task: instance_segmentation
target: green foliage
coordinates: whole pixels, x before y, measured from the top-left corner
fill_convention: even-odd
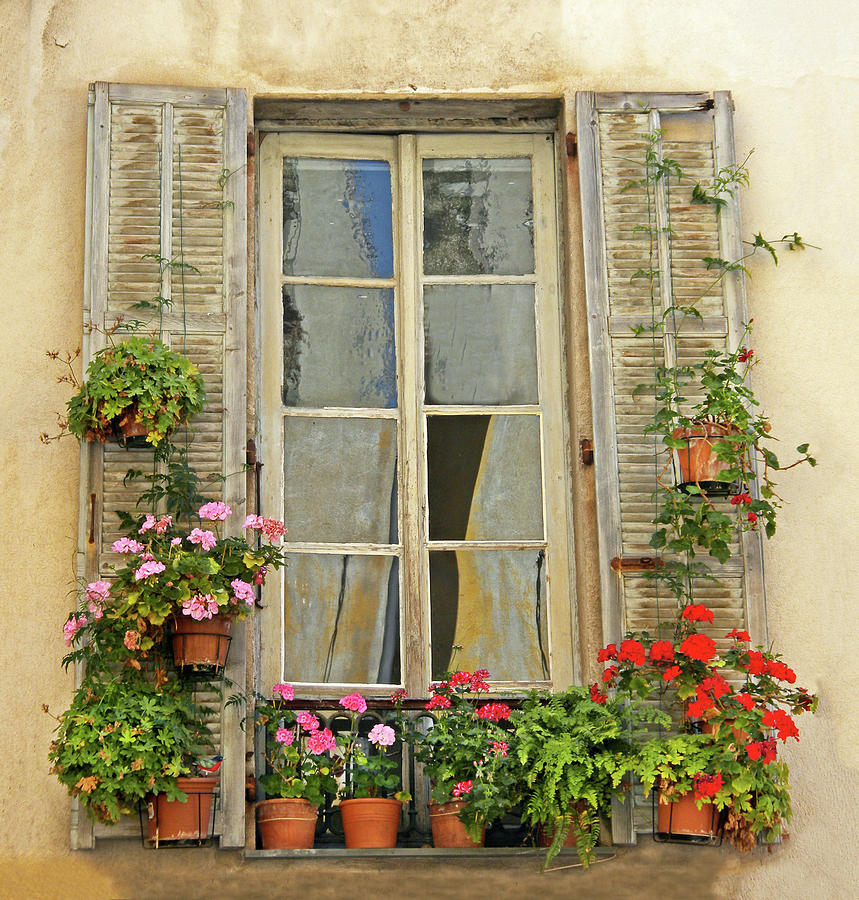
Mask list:
[[[175,427],[203,408],[204,398],[203,380],[196,367],[186,358],[171,350],[159,340],[149,337],[133,336],[118,344],[99,351],[89,363],[84,384],[68,403],[68,429],[80,439],[103,441],[114,438],[120,419],[133,413],[148,430],[147,441],[155,446]]]
[[[55,738],[51,745],[49,755],[53,773],[98,821],[114,824],[121,814],[132,810],[137,801],[153,794],[165,794],[170,799],[186,800],[185,794],[176,787],[176,778],[190,773],[193,760],[204,741],[203,711],[193,705],[189,691],[175,681],[156,687],[137,672],[115,677],[100,673],[88,678],[75,693],[70,708],[59,717]]]
[[[585,688],[573,687],[559,694],[534,691],[511,716],[513,752],[519,778],[524,786],[523,822],[531,826],[540,826],[553,838],[544,864],[557,855],[571,828],[577,837],[577,851],[583,864],[589,864],[598,837],[600,813],[609,814],[612,797],[623,797],[621,783],[634,758],[633,748],[625,725],[629,718],[622,704],[614,700],[595,704]]]

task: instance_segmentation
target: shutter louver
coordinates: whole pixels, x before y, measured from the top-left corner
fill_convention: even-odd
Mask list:
[[[633,396],[634,388],[652,381],[655,365],[699,363],[707,350],[734,346],[746,314],[741,273],[731,272],[716,286],[702,258],[738,259],[742,255],[738,211],[734,197],[719,215],[714,206],[691,203],[693,182],[708,186],[720,169],[734,163],[730,95],[719,91],[713,95],[665,95],[579,94],[578,99],[578,135],[591,367],[604,641],[617,641],[628,629],[656,632],[660,621],[671,621],[676,610],[674,597],[638,572],[613,573],[609,567],[615,557],[654,557],[649,541],[654,528],[656,476],[666,461],[660,445],[642,431],[653,415],[654,399],[646,391]],[[724,649],[726,632],[734,627],[749,629],[754,641],[766,641],[760,542],[758,534],[738,534],[732,557],[723,567],[708,557],[707,562],[718,581],[696,587],[696,598],[714,609],[714,624],[704,629]],[[635,271],[658,269],[653,304],[656,317],[673,302],[683,305],[695,300],[702,319],[687,320],[681,332],[664,341],[651,335],[651,290],[648,278],[633,278]],[[648,196],[644,185],[630,184],[643,177],[645,153],[655,132],[657,152],[679,163],[690,182],[664,181]],[[618,808],[613,825],[616,841],[631,842],[635,830],[650,831],[649,801],[646,809]],[[650,233],[635,226],[657,227],[655,254],[651,257]],[[730,501],[721,498],[716,504],[730,511]],[[640,324],[646,329],[637,335],[631,330]]]
[[[161,339],[197,364],[206,385],[205,409],[173,438],[178,446],[188,445],[188,460],[201,477],[201,492],[209,499],[223,499],[235,512],[229,524],[235,530],[245,516],[245,480],[241,474],[246,454],[246,102],[243,90],[180,88],[96,83],[91,90],[89,126],[84,367],[105,342],[103,333],[120,317],[154,322],[142,332],[159,331],[158,312],[135,309],[135,304],[161,295],[172,301],[160,318]],[[120,533],[117,509],[134,513],[141,482],[122,484],[128,469],[152,471],[152,451],[125,450],[115,444],[83,444],[78,575],[88,581],[110,573],[108,567],[118,559],[109,549]],[[221,727],[220,716],[210,729],[225,758],[221,771],[221,842],[228,847],[244,844],[244,739]],[[227,676],[244,683],[243,630],[235,627]],[[81,812],[73,811],[72,847],[93,846],[92,826]],[[167,267],[162,277],[157,259],[143,258],[146,253],[195,268]],[[137,821],[110,830],[111,836],[137,832]]]

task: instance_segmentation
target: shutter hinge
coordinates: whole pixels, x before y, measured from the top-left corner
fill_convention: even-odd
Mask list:
[[[568,157],[575,158],[577,155],[577,138],[576,133],[570,132],[566,136],[566,152]]]
[[[246,465],[250,468],[256,468],[258,464],[257,459],[255,442],[254,439],[248,439],[246,447]]]
[[[628,572],[641,571],[648,571],[663,570],[665,563],[662,558],[654,557],[614,557],[611,562],[611,569],[615,572],[620,574]]]
[[[247,154],[248,158],[254,158],[255,154],[255,136],[253,131],[249,130],[247,134]]]
[[[591,439],[585,438],[580,441],[580,456],[582,464],[588,466],[592,465],[594,461],[594,453],[593,442]]]

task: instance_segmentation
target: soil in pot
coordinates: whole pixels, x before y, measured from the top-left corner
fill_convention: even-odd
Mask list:
[[[171,640],[175,667],[180,670],[204,670],[208,672],[220,672],[225,664],[230,642],[230,621],[221,616],[197,621],[188,616],[173,616]]]
[[[383,798],[357,798],[341,801],[339,806],[344,830],[346,849],[379,848],[396,848],[398,828],[403,804],[399,800]]]
[[[706,422],[692,428],[677,428],[672,433],[672,438],[685,440],[687,447],[676,450],[680,467],[680,481],[677,486],[681,489],[690,484],[696,484],[709,493],[726,495],[737,492],[737,486],[733,483],[719,480],[719,475],[729,467],[726,463],[718,459],[712,451],[712,445],[733,431],[731,426],[722,423]]]
[[[459,800],[454,800],[444,803],[428,803],[433,840],[435,848],[471,848],[484,846],[485,836],[485,825],[482,830],[480,842],[475,842],[468,836],[465,826],[457,815],[465,805],[465,801]]]
[[[157,795],[147,798],[148,826],[147,830],[148,840],[157,846],[162,842],[183,841],[202,841],[211,837],[210,828],[214,789],[219,781],[215,778],[199,777],[181,778],[177,778],[177,787],[187,795],[187,801],[168,800],[166,795]]]
[[[314,844],[319,807],[302,798],[273,798],[257,803],[257,819],[263,849],[311,849]]]
[[[659,834],[675,836],[714,837],[718,832],[719,812],[713,804],[705,803],[698,809],[694,799],[694,792],[690,791],[674,802],[670,801],[660,789],[657,799],[657,830]]]

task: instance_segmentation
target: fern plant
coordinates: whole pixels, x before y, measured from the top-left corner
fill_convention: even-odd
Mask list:
[[[660,715],[657,709],[649,712],[638,703],[627,706],[601,695],[598,700],[584,687],[572,687],[561,693],[533,692],[510,717],[515,729],[512,741],[525,793],[522,816],[524,824],[541,828],[552,837],[543,868],[559,853],[571,829],[576,837],[576,848],[583,865],[588,865],[599,836],[600,814],[608,814],[613,796],[623,799],[622,783],[625,773],[633,767],[634,753],[629,726],[631,716],[638,719]]]

